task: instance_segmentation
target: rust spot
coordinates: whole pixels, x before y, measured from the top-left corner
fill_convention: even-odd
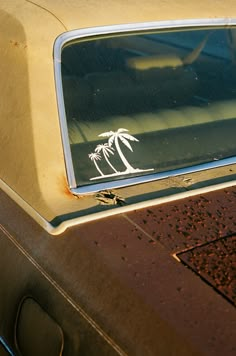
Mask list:
[[[12,39],[10,42],[13,46],[18,47],[19,45],[20,44],[16,41],[12,41]]]
[[[18,42],[19,41],[11,40],[10,39],[10,43],[13,47],[25,49],[27,48],[27,44]]]
[[[167,203],[160,206],[154,206],[150,209],[141,209],[127,214],[130,219],[167,248],[172,253],[179,252],[187,248],[191,248],[230,234],[235,233],[236,229],[235,218],[236,214],[235,207],[235,203],[236,191],[234,187],[214,192],[209,192],[208,194],[196,196],[195,198],[188,198],[171,203]]]
[[[100,191],[95,194],[95,199],[102,205],[117,205],[121,206],[125,204],[125,199],[119,195],[118,195],[116,191],[107,189],[107,190]]]
[[[66,177],[63,175],[61,175],[58,179],[58,183],[59,189],[62,194],[68,198],[72,199],[76,199],[77,198],[78,200],[78,196],[73,195],[69,189]]]
[[[149,243],[155,245],[156,243],[156,241],[151,239],[148,241]]]

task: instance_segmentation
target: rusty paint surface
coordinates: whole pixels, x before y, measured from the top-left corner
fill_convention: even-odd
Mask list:
[[[177,254],[181,261],[186,264],[199,274],[212,286],[220,293],[224,295],[232,303],[236,304],[236,236],[225,238],[223,237],[236,233],[236,188],[232,187],[218,192],[213,192],[206,195],[183,200],[171,204],[167,204],[149,209],[133,212],[127,215],[131,220],[140,227],[156,241],[159,241],[162,245],[166,247],[171,254]]]
[[[137,224],[149,234],[154,239],[161,242],[171,253],[180,252],[184,250],[189,249],[231,234],[236,233],[236,188],[232,187],[221,191],[209,193],[204,195],[178,201],[173,203],[169,203],[143,210],[133,212],[128,214],[129,218]]]
[[[219,292],[221,293],[236,306],[236,235],[235,235],[220,239],[204,245],[179,254],[178,256],[180,260],[190,267]]]

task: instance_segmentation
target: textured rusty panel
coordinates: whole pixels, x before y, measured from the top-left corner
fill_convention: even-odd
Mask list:
[[[193,274],[190,270],[174,260],[167,249],[148,234],[147,230],[142,228],[131,219],[129,215],[119,215],[85,224],[69,229],[59,238],[50,236],[17,206],[2,193],[0,207],[2,223],[12,231],[16,231],[16,239],[65,292],[80,306],[130,355],[192,355],[199,352],[201,356],[235,355],[236,345],[235,335],[236,323],[236,309]],[[94,349],[90,331],[85,331],[85,341],[80,344],[84,355],[88,346]],[[58,307],[54,300],[51,308]],[[41,293],[37,284],[37,294]],[[15,277],[18,282],[19,277],[17,273]],[[6,252],[3,257],[7,260]],[[16,268],[21,264],[15,263]],[[2,249],[6,251],[5,244]],[[48,295],[42,296],[47,299]],[[166,227],[162,226],[164,232]],[[143,213],[147,213],[146,208]]]
[[[236,188],[232,187],[224,190],[213,192],[207,194],[181,200],[153,207],[132,212],[126,215],[144,230],[153,238],[159,241],[172,253],[179,252],[209,242],[236,232]]]
[[[181,261],[190,267],[203,278],[214,287],[217,291],[221,293],[234,304],[236,305],[236,235],[227,237],[204,245],[179,254],[178,255]]]

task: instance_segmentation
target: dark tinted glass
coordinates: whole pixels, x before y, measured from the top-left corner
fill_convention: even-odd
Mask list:
[[[65,106],[72,157],[77,184],[84,185],[99,183],[183,168],[230,157],[236,155],[236,142],[235,138],[236,120],[236,29],[212,29],[174,30],[155,33],[117,36],[85,41],[75,41],[65,46],[62,52],[62,76]]]

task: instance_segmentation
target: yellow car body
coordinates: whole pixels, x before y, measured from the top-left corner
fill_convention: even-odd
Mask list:
[[[40,356],[40,347],[37,355],[35,345],[45,343],[43,350],[53,355],[164,355],[233,355],[236,347],[233,334],[235,319],[235,309],[200,280],[184,269],[174,258],[180,251],[174,248],[170,254],[157,242],[155,259],[150,247],[154,241],[143,217],[143,225],[132,218],[132,212],[155,209],[196,200],[196,210],[200,197],[230,189],[235,189],[235,159],[224,165],[217,164],[208,168],[141,182],[137,184],[125,183],[113,190],[101,185],[94,191],[77,194],[68,167],[68,151],[65,147],[80,140],[77,126],[70,125],[65,121],[60,72],[61,68],[60,52],[68,41],[98,36],[101,40],[111,34],[120,34],[121,43],[125,34],[146,31],[202,27],[213,28],[230,28],[236,25],[236,0],[219,1],[215,0],[151,0],[144,2],[136,0],[99,1],[81,0],[1,0],[0,7],[0,183],[1,193],[0,236],[1,240],[0,285],[0,352],[12,355]],[[144,73],[153,68],[181,67],[194,61],[206,43],[205,39],[187,56],[158,56],[152,52],[147,59],[133,57],[126,62],[128,69]],[[127,123],[126,118],[120,118],[119,127],[126,127],[136,135],[146,119],[146,131],[153,131],[153,117],[141,114],[134,123]],[[235,103],[234,99],[211,106],[211,114],[214,120],[222,109],[224,119],[231,118],[235,111]],[[208,110],[187,109],[184,114],[192,116],[192,120],[211,120]],[[217,341],[213,334],[212,321],[218,312],[227,324],[224,334],[217,321]],[[90,127],[82,123],[79,128],[92,142],[97,138]],[[170,128],[180,124],[182,117],[168,111]],[[37,337],[37,325],[52,336],[48,345],[43,336]],[[200,329],[202,318],[209,319],[209,328],[204,337]],[[127,247],[134,251],[130,263],[123,252]],[[232,62],[236,38],[232,32]],[[137,281],[142,271],[147,271],[142,283]],[[110,120],[110,130],[114,130],[118,122]],[[160,285],[155,284],[149,274],[160,279]],[[101,121],[99,129],[103,133],[108,129]],[[136,234],[134,246],[127,238]],[[134,52],[147,45],[141,41]],[[159,260],[160,268],[154,269],[154,261]],[[130,270],[134,282],[128,282]],[[185,323],[184,312],[190,315]],[[202,330],[208,329],[205,319]],[[236,217],[232,207],[232,222]],[[123,263],[127,263],[127,271],[123,270]],[[227,234],[235,232],[231,226]],[[166,118],[167,110],[160,113]],[[121,258],[116,260],[116,250]],[[181,325],[178,331],[178,317]],[[144,246],[138,245],[141,239]]]

